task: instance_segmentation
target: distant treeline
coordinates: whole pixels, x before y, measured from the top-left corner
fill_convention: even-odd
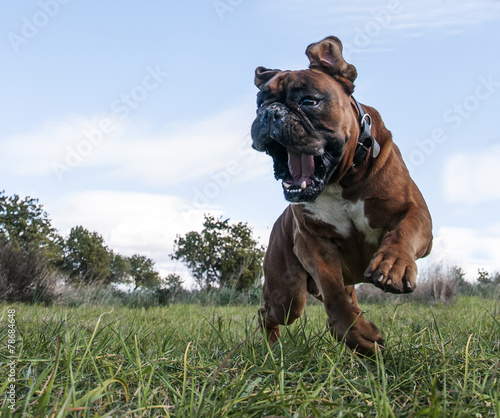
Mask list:
[[[96,293],[89,301],[105,297],[126,303],[145,303],[162,304],[196,292],[187,292],[182,287],[182,278],[176,274],[169,274],[163,278],[156,269],[154,261],[146,256],[138,254],[127,257],[117,253],[106,245],[102,236],[81,226],[74,226],[65,238],[53,227],[48,215],[37,199],[15,195],[7,196],[4,191],[0,191],[0,301],[34,303],[69,303],[73,296],[77,300],[81,295]],[[251,228],[245,223],[233,223],[206,214],[202,232],[192,231],[183,236],[178,236],[173,244],[174,251],[170,259],[179,260],[187,266],[200,289],[209,295],[212,289],[227,288],[236,293],[245,293],[259,285],[262,274],[262,261],[264,250],[253,237]],[[119,291],[120,286],[130,291]]]

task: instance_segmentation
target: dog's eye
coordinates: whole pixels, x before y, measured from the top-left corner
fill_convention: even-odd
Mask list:
[[[303,98],[298,105],[308,107],[312,107],[316,106],[319,102],[319,100],[313,98],[308,98]]]

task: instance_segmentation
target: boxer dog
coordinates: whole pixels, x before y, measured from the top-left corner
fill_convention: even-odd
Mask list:
[[[285,198],[291,203],[274,224],[264,262],[263,308],[259,311],[260,324],[272,344],[280,337],[279,325],[289,325],[302,314],[308,293],[323,301],[332,333],[350,348],[365,355],[373,355],[383,344],[382,332],[372,323],[366,320],[358,305],[354,284],[370,282],[388,293],[407,293],[415,290],[417,270],[415,260],[429,254],[432,242],[432,222],[426,203],[410,176],[391,134],[374,108],[360,104],[352,97],[357,70],[342,57],[342,43],[335,36],[307,46],[306,54],[310,61],[309,70],[287,71],[257,67],[255,74],[255,83],[259,90],[257,97],[257,116],[251,127],[252,147],[273,157],[275,178],[281,181]]]

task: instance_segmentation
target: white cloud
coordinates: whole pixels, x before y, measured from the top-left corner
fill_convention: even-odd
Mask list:
[[[39,131],[16,135],[2,140],[0,147],[6,163],[3,168],[17,175],[30,176],[53,175],[64,181],[74,172],[91,168],[101,168],[101,175],[110,177],[114,180],[141,180],[149,185],[167,185],[206,176],[219,170],[224,170],[231,164],[229,171],[245,172],[245,177],[259,172],[259,160],[261,164],[266,160],[252,149],[249,135],[251,123],[255,113],[253,99],[246,101],[243,105],[237,106],[203,120],[195,121],[189,126],[166,127],[163,131],[152,133],[147,129],[130,123],[126,126],[118,120],[106,116],[90,118],[73,117],[68,120],[44,125]],[[109,133],[104,133],[98,129],[107,121],[112,124],[113,130]]]
[[[206,211],[191,208],[188,202],[180,198],[168,195],[158,195],[143,193],[123,192],[99,190],[78,193],[62,196],[47,205],[46,209],[50,213],[53,220],[53,224],[63,235],[67,235],[72,227],[80,225],[91,231],[95,231],[102,235],[108,247],[120,254],[128,256],[138,253],[154,259],[157,267],[163,275],[175,271],[184,271],[183,267],[170,259],[169,255],[173,252],[173,243],[177,234],[182,235],[192,230],[202,230],[203,216]],[[219,215],[219,211],[211,210],[212,214]]]
[[[430,263],[442,263],[448,265],[456,265],[463,268],[468,275],[469,280],[477,278],[477,272],[479,268],[489,271],[500,271],[500,223],[496,223],[483,228],[474,229],[470,228],[444,227],[439,228],[433,242],[433,249],[427,260]]]
[[[249,132],[254,110],[248,106],[240,106],[174,131],[166,131],[149,137],[136,127],[129,129],[124,138],[116,139],[110,144],[110,151],[106,156],[105,163],[116,166],[113,175],[122,178],[141,176],[148,182],[171,182],[181,180],[188,180],[206,175],[224,167],[228,161],[242,154],[249,146],[247,137]]]
[[[500,200],[500,187],[497,185],[500,178],[500,144],[496,144],[491,147],[480,152],[474,153],[458,153],[451,155],[445,163],[443,181],[443,185],[446,199],[453,203],[459,203],[468,205]]]
[[[455,28],[450,33],[449,29],[447,32],[452,34],[459,30],[462,31],[464,26],[473,26],[497,18],[500,14],[500,4],[493,0],[480,2],[467,0],[450,1],[443,1],[437,4],[435,0],[421,0],[417,2],[411,2],[400,1],[403,10],[401,14],[397,15],[394,20],[394,29],[403,29],[412,30],[442,28]]]
[[[304,0],[276,0],[262,5],[267,13],[278,13],[285,18],[294,22],[299,18],[315,22],[316,27],[331,26],[332,22],[336,22],[334,36],[354,32],[353,39],[344,36],[343,43],[366,50],[366,42],[370,43],[381,34],[385,32],[392,35],[394,31],[410,36],[419,36],[426,31],[436,29],[443,29],[450,34],[458,33],[466,27],[473,26],[498,18],[500,14],[500,2],[493,0],[478,1],[466,0],[444,0],[440,2],[433,0],[408,1],[402,0],[366,0],[361,4],[347,0],[332,2],[328,0],[316,0],[308,1],[306,9]],[[364,45],[357,45],[358,41]]]
[[[98,126],[103,119],[110,119],[104,116],[95,116],[89,119],[79,115],[73,115],[62,121],[47,122],[36,131],[22,133],[3,138],[0,143],[0,148],[3,159],[3,168],[17,175],[31,175],[38,176],[53,173],[53,164],[58,163],[67,164],[66,158],[70,155],[71,164],[81,161],[82,167],[91,162],[93,158],[98,158],[103,149],[102,144],[94,146],[90,149],[84,144],[79,146],[85,139],[85,132],[90,132]],[[114,131],[103,138],[109,140],[123,133],[124,126],[114,119]],[[84,155],[88,150],[90,155]],[[78,158],[77,153],[83,154]]]

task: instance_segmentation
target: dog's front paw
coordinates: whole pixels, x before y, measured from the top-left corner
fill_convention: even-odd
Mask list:
[[[388,252],[382,251],[378,251],[372,258],[369,265],[364,274],[368,278],[378,287],[386,292],[395,293],[412,293],[416,286],[417,267],[414,261],[408,257],[402,256]]]
[[[373,356],[379,350],[384,348],[384,340],[381,332],[375,324],[366,320],[361,314],[348,329],[347,332],[341,332],[337,333],[337,337],[339,340],[343,338],[347,346],[358,353],[368,356]]]

